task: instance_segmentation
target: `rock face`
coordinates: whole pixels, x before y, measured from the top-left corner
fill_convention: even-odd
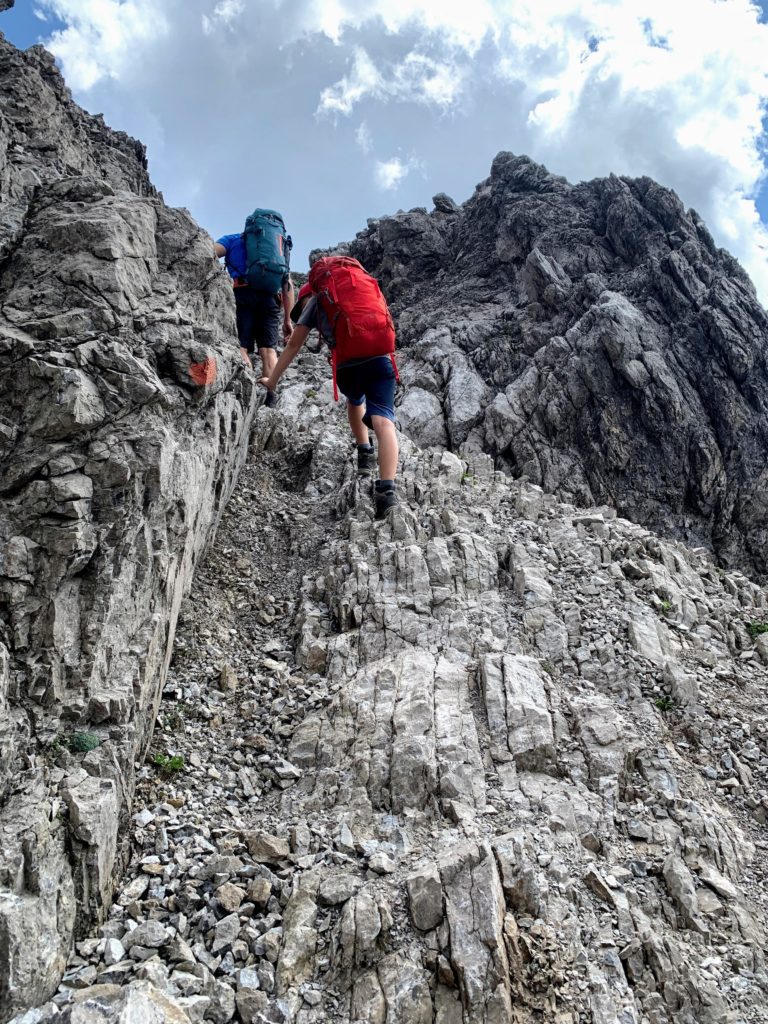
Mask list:
[[[134,768],[151,736],[181,601],[244,458],[255,393],[239,359],[229,289],[211,258],[210,240],[184,211],[168,209],[149,183],[142,146],[74,106],[50,55],[38,47],[21,54],[0,37],[0,545],[0,1019],[48,997],[59,982],[74,935],[107,909],[120,857],[118,834],[134,791]]]
[[[675,194],[648,179],[608,178],[574,186],[523,156],[501,153],[472,197],[461,207],[438,195],[432,213],[420,208],[374,221],[346,249],[381,280],[397,314],[406,394],[399,411],[403,426],[416,441],[491,452],[498,466],[579,504],[610,503],[623,515],[663,533],[710,546],[726,564],[768,572],[768,467],[768,318],[744,272],[726,252],[717,249],[697,213],[685,210]]]
[[[251,460],[187,606],[159,720],[158,751],[173,743],[189,766],[182,774],[141,780],[132,863],[105,924],[79,944],[56,1000],[63,1009],[98,997],[103,985],[150,981],[194,1019],[216,1021],[368,1024],[721,1024],[762,1019],[768,991],[766,917],[768,778],[767,668],[753,636],[768,619],[766,593],[739,573],[720,572],[705,553],[666,541],[604,507],[580,510],[495,470],[490,457],[421,450],[404,442],[400,506],[383,524],[372,521],[370,485],[358,483],[344,415],[331,400],[328,368],[321,356],[304,353],[288,374],[277,410],[258,414]],[[216,685],[225,663],[237,687]],[[264,527],[249,530],[245,509]]]

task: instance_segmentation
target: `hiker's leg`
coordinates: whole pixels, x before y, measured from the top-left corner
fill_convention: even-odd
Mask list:
[[[262,376],[269,377],[277,362],[277,353],[275,349],[271,347],[260,347],[258,351],[262,367]]]
[[[379,472],[381,480],[394,480],[397,472],[399,453],[399,448],[395,426],[392,420],[384,416],[375,414],[371,416],[373,428],[378,442],[378,452]]]
[[[363,423],[363,417],[365,413],[365,404],[363,400],[358,405],[347,399],[347,414],[350,427],[358,445],[369,445],[369,436],[368,429]]]
[[[370,421],[376,435],[378,446],[379,473],[382,481],[393,481],[396,475],[399,451],[395,422],[394,402],[396,381],[393,367],[388,357],[382,357],[361,365],[361,374],[366,375],[363,382],[367,412],[366,418]]]
[[[234,290],[236,309],[236,322],[241,354],[244,361],[248,366],[253,367],[252,358],[254,347],[254,323],[251,305],[249,301],[248,288],[238,288]]]
[[[277,348],[281,338],[279,326],[279,310],[274,297],[267,295],[256,295],[254,301],[254,335],[261,362],[262,376],[270,376],[277,362]]]

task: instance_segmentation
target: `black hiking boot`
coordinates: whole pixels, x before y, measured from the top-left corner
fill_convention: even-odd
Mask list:
[[[368,477],[372,475],[376,467],[377,462],[374,448],[370,445],[367,446],[357,445],[357,469],[358,475]]]
[[[276,404],[277,400],[276,393],[273,391],[268,391],[264,403],[264,407],[269,408],[273,408]]]
[[[375,518],[378,520],[384,519],[391,509],[395,508],[399,503],[393,483],[389,481],[384,482],[382,487],[382,481],[377,481],[375,485],[374,497],[375,513]]]

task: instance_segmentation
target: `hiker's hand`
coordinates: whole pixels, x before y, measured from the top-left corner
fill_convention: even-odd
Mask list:
[[[283,327],[283,335],[286,342],[290,340],[293,332],[293,324],[289,321],[285,321]]]

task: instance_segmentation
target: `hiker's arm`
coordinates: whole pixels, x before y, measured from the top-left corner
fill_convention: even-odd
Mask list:
[[[214,251],[216,258],[220,258],[226,256],[227,251],[225,247],[218,242],[214,242]]]
[[[298,326],[293,329],[292,335],[287,342],[278,360],[274,369],[269,377],[262,377],[259,382],[267,387],[271,392],[275,389],[281,377],[303,346],[311,330],[304,326]]]
[[[284,319],[283,332],[286,339],[289,339],[294,329],[293,324],[290,318],[290,314],[294,304],[294,291],[292,279],[289,276],[287,281],[283,284],[282,291],[282,300]]]

